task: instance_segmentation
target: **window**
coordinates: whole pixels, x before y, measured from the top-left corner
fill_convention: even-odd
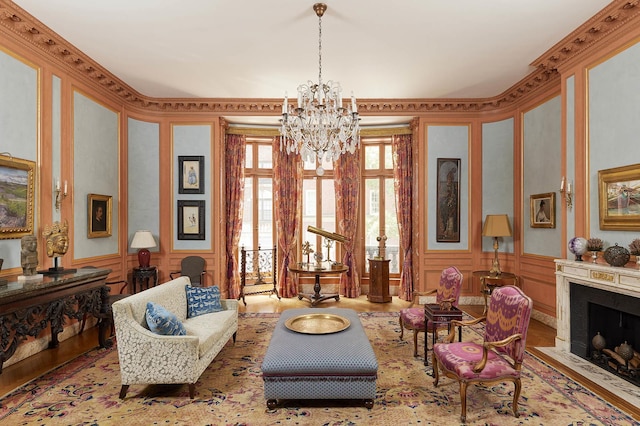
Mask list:
[[[323,176],[316,176],[316,163],[304,162],[303,195],[302,203],[304,207],[301,232],[302,238],[301,244],[308,241],[315,253],[322,253],[322,259],[335,261],[339,259],[335,242],[329,242],[323,237],[307,231],[309,225],[331,232],[336,232],[336,201],[334,184],[333,163],[324,161],[323,166],[325,172]]]
[[[364,154],[362,187],[363,201],[364,239],[364,256],[365,270],[368,274],[368,263],[366,259],[378,256],[379,248],[378,236],[386,235],[386,258],[390,260],[390,274],[399,274],[401,262],[399,247],[399,234],[395,204],[395,195],[393,175],[393,163],[391,141],[391,137],[382,137],[380,138],[362,138],[361,141]]]
[[[244,208],[242,230],[239,245],[249,250],[260,247],[265,248],[273,247],[275,240],[275,227],[273,217],[273,176],[272,138],[246,137]]]
[[[398,275],[402,261],[399,249],[399,234],[396,215],[391,141],[390,137],[361,138],[363,153],[361,199],[361,213],[359,223],[364,224],[364,246],[358,250],[362,255],[358,262],[368,274],[368,263],[366,259],[378,256],[378,236],[386,234],[386,258],[390,259],[390,273]],[[276,241],[276,235],[273,210],[273,172],[272,137],[246,137],[246,151],[244,205],[243,225],[239,245],[249,249],[272,247]],[[309,225],[333,232],[337,232],[336,214],[336,200],[333,165],[331,161],[325,161],[322,165],[325,171],[324,176],[317,176],[315,162],[304,162],[302,201],[302,210],[299,247],[307,240],[315,253],[322,253],[323,260],[341,261],[343,249],[341,244],[333,242],[327,247],[328,241],[323,237],[307,231]],[[298,259],[307,261],[299,252]]]

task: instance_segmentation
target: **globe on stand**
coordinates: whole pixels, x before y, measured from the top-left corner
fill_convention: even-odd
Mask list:
[[[569,242],[568,247],[571,253],[575,254],[575,261],[582,261],[582,255],[586,254],[587,248],[587,240],[582,237],[573,237]]]

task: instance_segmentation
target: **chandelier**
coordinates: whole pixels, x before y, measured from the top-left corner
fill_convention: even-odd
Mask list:
[[[322,17],[327,8],[325,3],[317,3],[312,7],[319,19],[319,75],[317,85],[311,81],[304,84],[299,85],[297,89],[297,107],[292,107],[288,102],[288,97],[286,92],[282,109],[281,130],[282,139],[281,146],[281,151],[286,150],[287,154],[294,152],[301,155],[304,161],[318,160],[317,175],[321,176],[325,173],[322,165],[324,160],[333,161],[337,160],[341,154],[348,152],[353,154],[359,144],[359,117],[355,97],[351,94],[351,103],[347,102],[347,107],[343,107],[342,91],[340,83],[331,81],[323,83],[322,76]]]

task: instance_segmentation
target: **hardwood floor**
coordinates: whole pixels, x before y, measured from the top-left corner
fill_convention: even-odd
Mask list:
[[[59,348],[46,350],[8,367],[5,367],[0,375],[0,396],[4,395],[18,387],[61,365],[79,355],[95,347],[97,340],[97,328],[93,327],[80,334],[61,342]],[[633,415],[636,419],[640,421],[640,410],[617,397],[598,385],[576,374],[571,370],[561,365],[554,360],[535,350],[535,347],[547,347],[555,345],[556,330],[540,322],[532,319],[530,324],[527,340],[527,349],[575,380],[586,386],[609,402]],[[308,307],[309,303],[305,301],[300,301],[296,298],[279,300],[274,296],[246,296],[247,304],[246,308],[240,300],[239,312],[251,312],[272,313],[281,312],[287,309]],[[319,307],[336,307],[350,308],[360,312],[374,311],[385,312],[397,312],[410,304],[395,297],[388,303],[372,303],[367,300],[365,295],[354,299],[342,298],[337,302],[332,300],[323,302]],[[461,305],[460,309],[475,317],[482,315],[483,305]]]

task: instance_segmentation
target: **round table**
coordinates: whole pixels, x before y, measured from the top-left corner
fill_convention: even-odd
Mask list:
[[[494,288],[510,284],[515,285],[519,287],[519,277],[512,273],[506,272],[502,272],[499,274],[492,273],[488,270],[472,271],[472,276],[480,279],[481,287],[481,291],[484,297],[484,308],[483,315],[486,315],[488,304],[488,297],[491,295]]]
[[[343,264],[330,264],[326,262],[319,266],[312,263],[297,263],[289,266],[288,270],[299,275],[315,275],[314,294],[299,293],[298,296],[299,300],[306,299],[310,301],[312,306],[313,306],[325,300],[333,298],[337,301],[339,300],[339,294],[330,294],[322,295],[321,293],[320,276],[337,275],[348,271],[348,267]]]

